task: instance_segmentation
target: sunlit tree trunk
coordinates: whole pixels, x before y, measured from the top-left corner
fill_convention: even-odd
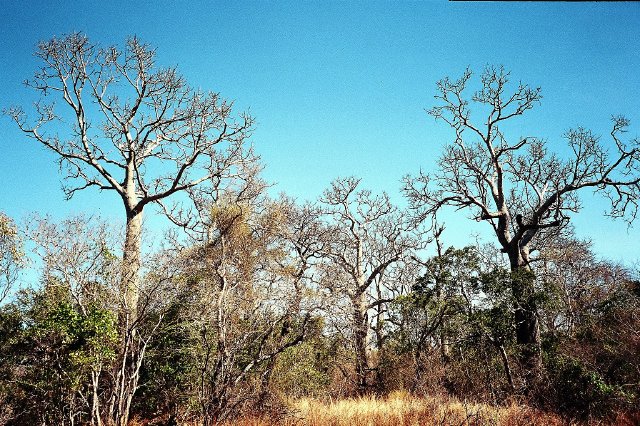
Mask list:
[[[141,249],[142,223],[143,215],[142,211],[132,211],[127,209],[126,231],[123,255],[122,293],[125,313],[132,325],[137,320],[137,307],[139,296],[139,277],[141,265]]]

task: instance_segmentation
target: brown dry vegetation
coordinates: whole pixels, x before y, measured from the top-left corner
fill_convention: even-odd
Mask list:
[[[495,406],[461,401],[454,398],[437,396],[425,397],[416,397],[404,392],[395,392],[385,398],[366,397],[328,401],[304,398],[289,402],[289,413],[279,419],[260,416],[247,417],[226,423],[226,425],[251,426],[269,426],[274,425],[297,426],[371,426],[448,425],[465,426],[481,425],[514,426],[595,425],[638,425],[639,417],[620,416],[611,421],[595,420],[584,422],[564,419],[557,415],[514,403],[503,406]]]

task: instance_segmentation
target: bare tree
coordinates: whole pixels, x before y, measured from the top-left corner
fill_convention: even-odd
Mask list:
[[[65,173],[64,191],[69,199],[78,191],[91,187],[114,192],[122,199],[126,217],[126,232],[123,254],[121,286],[122,321],[128,334],[135,335],[140,283],[140,258],[143,211],[148,204],[156,203],[167,213],[176,212],[177,206],[166,206],[167,199],[176,193],[187,192],[194,200],[199,199],[225,177],[236,172],[252,154],[246,145],[254,121],[248,114],[232,115],[232,103],[223,99],[218,94],[191,89],[175,68],[158,68],[155,63],[155,50],[135,38],[129,38],[122,52],[115,47],[99,48],[84,35],[77,33],[39,43],[35,54],[44,64],[26,84],[41,95],[35,106],[35,117],[30,121],[21,107],[13,107],[7,111],[23,132],[57,155],[60,167]],[[126,424],[127,413],[118,413],[114,422]],[[63,108],[57,109],[51,99],[62,100]]]
[[[556,298],[555,309],[547,309],[541,317],[546,329],[555,335],[563,333],[573,335],[585,321],[585,319],[593,316],[602,301],[610,297],[626,283],[631,282],[631,274],[629,270],[620,265],[599,259],[592,250],[590,241],[570,236],[565,238],[559,238],[543,249],[539,261],[534,264],[536,275]]]
[[[423,244],[420,238],[413,234],[401,211],[391,203],[386,193],[374,197],[369,190],[357,190],[361,180],[352,177],[334,180],[331,184],[331,188],[325,191],[320,201],[326,205],[325,214],[331,220],[330,225],[333,231],[330,243],[323,250],[326,256],[336,268],[332,276],[328,277],[327,285],[335,292],[348,298],[350,313],[350,325],[355,355],[356,382],[359,394],[371,390],[368,378],[375,367],[369,364],[369,329],[373,322],[369,315],[374,311],[378,311],[376,318],[380,319],[380,309],[394,299],[395,288],[399,283],[399,274],[404,264],[412,262],[411,254]]]
[[[295,290],[295,294],[302,295],[311,288],[317,289],[319,282],[317,267],[322,263],[325,250],[330,243],[331,229],[322,220],[322,210],[317,204],[307,203],[299,207],[293,199],[283,196],[276,203],[277,208],[282,214],[281,224],[278,229],[278,237],[282,240],[283,248],[288,255],[282,259],[281,267],[283,274],[289,276],[290,283]],[[312,306],[301,304],[302,300],[296,301],[297,311],[312,311],[325,305],[321,294],[317,293],[313,297],[315,301]]]
[[[254,119],[243,113],[237,119],[232,116],[232,104],[215,93],[207,93],[192,89],[174,68],[163,69],[156,67],[154,50],[134,37],[128,40],[123,52],[114,47],[101,48],[91,43],[86,36],[77,33],[58,39],[40,42],[35,55],[43,61],[43,67],[25,84],[43,95],[35,104],[35,121],[30,123],[21,107],[11,108],[8,112],[23,132],[56,154],[61,168],[66,172],[64,190],[69,199],[78,191],[90,187],[116,192],[122,200],[126,215],[126,239],[124,245],[123,301],[131,318],[135,319],[137,300],[143,208],[152,203],[162,204],[171,195],[219,180],[246,158],[245,144]],[[51,97],[60,98],[67,111],[60,112],[47,100]],[[69,124],[64,133],[56,133],[55,123]]]
[[[513,274],[512,290],[515,301],[515,321],[517,342],[522,346],[529,369],[534,369],[539,363],[539,329],[537,309],[533,294],[534,283],[530,271],[531,252],[539,247],[545,236],[562,229],[569,221],[570,215],[581,210],[579,194],[590,189],[607,197],[611,202],[610,216],[633,220],[637,214],[640,197],[640,145],[637,138],[626,143],[620,138],[630,122],[622,116],[613,117],[612,146],[605,146],[595,134],[583,128],[569,130],[564,134],[570,154],[566,159],[549,152],[545,141],[534,137],[521,137],[512,141],[502,130],[502,123],[522,115],[541,100],[540,89],[520,83],[510,92],[509,73],[502,68],[487,67],[482,75],[480,89],[467,98],[467,91],[472,75],[469,69],[456,81],[446,78],[438,82],[438,105],[427,112],[446,123],[455,131],[455,140],[446,146],[439,162],[439,172],[405,179],[406,193],[419,218],[425,218],[446,206],[469,210],[474,220],[489,222],[503,251],[507,254]],[[483,116],[472,121],[471,105],[477,106],[475,113]]]
[[[112,251],[121,241],[111,227],[99,217],[90,217],[83,215],[73,216],[57,222],[48,217],[41,217],[36,215],[29,218],[26,230],[27,235],[34,244],[34,251],[42,262],[43,281],[64,283],[80,312],[86,316],[88,304],[97,303],[102,307],[116,312],[118,307],[116,303],[120,276],[118,269],[114,268],[116,261]]]

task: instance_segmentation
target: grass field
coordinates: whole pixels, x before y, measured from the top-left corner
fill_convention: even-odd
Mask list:
[[[592,421],[585,423],[563,419],[555,414],[547,413],[524,406],[515,404],[499,407],[481,404],[468,403],[454,399],[437,397],[419,398],[401,392],[397,392],[384,399],[369,397],[354,399],[348,399],[326,402],[310,399],[291,401],[288,414],[279,419],[260,417],[245,418],[228,423],[228,425],[249,426],[270,426],[275,425],[294,426],[406,426],[413,425],[469,426],[482,425],[509,426],[533,426],[578,425],[584,424],[595,425],[617,425],[626,426],[637,425],[638,419],[620,418],[609,421]]]

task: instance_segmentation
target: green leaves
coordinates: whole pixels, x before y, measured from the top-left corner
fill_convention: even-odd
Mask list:
[[[0,317],[3,334],[0,338],[0,359],[5,358],[9,361],[0,364],[0,373],[8,378],[5,393],[12,396],[14,406],[21,407],[23,413],[18,419],[18,423],[33,424],[37,421],[49,424],[63,424],[67,417],[82,412],[92,381],[92,376],[109,367],[111,361],[115,359],[117,344],[117,318],[115,314],[94,304],[82,307],[75,303],[68,288],[56,281],[47,283],[42,291],[23,291],[16,302],[3,308]]]

